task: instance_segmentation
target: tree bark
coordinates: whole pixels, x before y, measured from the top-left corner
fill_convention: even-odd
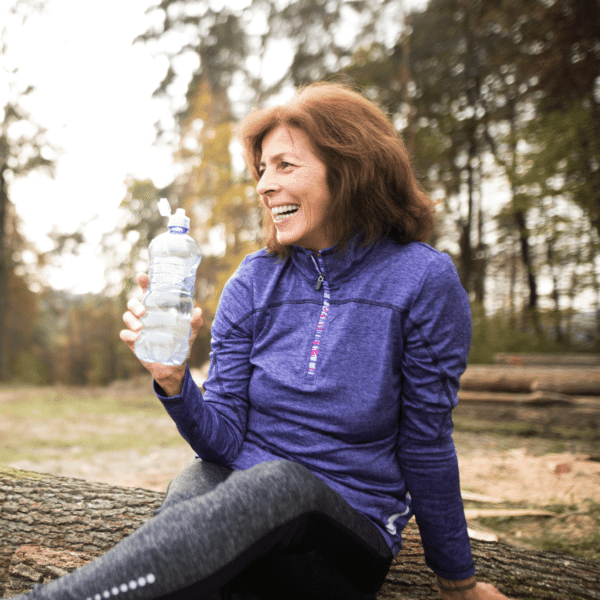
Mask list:
[[[0,467],[0,541],[0,593],[7,597],[30,590],[34,584],[46,582],[73,570],[107,550],[150,518],[163,499],[161,493],[141,489],[117,487],[75,479],[45,475]],[[509,546],[503,543],[471,541],[480,579],[490,581],[508,595],[518,600],[541,598],[547,599],[600,600],[600,565],[594,561]],[[426,567],[417,527],[411,521],[404,532],[404,548],[395,560],[379,596],[380,600],[412,600],[437,598],[432,572]]]

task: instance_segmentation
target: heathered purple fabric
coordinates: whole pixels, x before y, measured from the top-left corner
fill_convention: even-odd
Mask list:
[[[241,470],[267,460],[288,459],[306,466],[379,527],[395,554],[401,547],[401,531],[414,511],[430,567],[438,574],[455,580],[471,576],[474,570],[460,493],[456,454],[452,440],[451,410],[456,405],[459,378],[465,368],[471,339],[470,306],[449,256],[421,243],[398,244],[389,239],[365,248],[353,244],[343,255],[331,248],[317,254],[295,246],[291,258],[278,261],[263,250],[247,256],[225,286],[212,327],[211,364],[203,396],[187,372],[181,396],[166,398],[155,388],[182,435],[201,458]],[[319,271],[325,278],[318,286]]]

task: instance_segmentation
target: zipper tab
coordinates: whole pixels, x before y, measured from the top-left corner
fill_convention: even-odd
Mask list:
[[[315,288],[316,291],[319,291],[322,286],[324,280],[325,282],[325,277],[322,272],[313,255],[311,253],[311,258],[318,274],[318,279]]]

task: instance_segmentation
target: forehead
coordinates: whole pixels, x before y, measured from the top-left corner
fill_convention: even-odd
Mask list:
[[[299,129],[287,126],[280,125],[267,134],[263,140],[261,148],[261,163],[265,163],[274,158],[284,154],[293,155],[300,158],[316,158],[311,142],[307,134],[303,131]]]

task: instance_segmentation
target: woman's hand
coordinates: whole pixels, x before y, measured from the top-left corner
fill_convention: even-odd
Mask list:
[[[168,396],[178,395],[181,391],[186,368],[185,363],[179,366],[167,366],[160,363],[149,363],[141,361]],[[128,310],[123,316],[123,320],[127,328],[120,332],[120,338],[135,354],[134,345],[143,326],[140,319],[145,314],[145,308],[141,301],[136,299],[132,299],[127,304]],[[191,322],[191,333],[189,341],[190,350],[202,324],[202,310],[197,306],[193,312]],[[149,280],[148,275],[142,273],[137,275],[137,281],[144,294],[148,286]]]
[[[471,589],[459,591],[449,591],[442,589],[438,586],[439,595],[441,600],[512,600],[504,595],[491,584],[481,582],[477,582],[477,584]],[[440,583],[445,586],[448,584],[457,584],[460,582],[453,582],[445,579],[441,579]]]

